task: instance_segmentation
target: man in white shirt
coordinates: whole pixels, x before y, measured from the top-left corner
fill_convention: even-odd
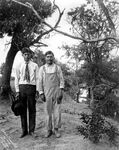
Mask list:
[[[56,65],[54,62],[54,55],[52,51],[47,51],[45,55],[46,64],[41,67],[40,66],[39,75],[39,93],[42,100],[46,102],[45,105],[45,107],[47,119],[46,118],[47,124],[47,132],[45,137],[50,137],[52,134],[54,129],[54,132],[57,138],[60,137],[60,134],[58,130],[61,124],[61,102],[63,95],[64,84],[64,80],[62,72],[60,66]]]
[[[24,61],[22,62],[16,67],[15,72],[15,82],[16,96],[19,96],[22,101],[23,104],[25,108],[25,109],[21,116],[20,114],[21,119],[21,123],[22,131],[21,138],[22,138],[28,134],[27,116],[27,109],[28,107],[29,115],[29,134],[33,136],[35,135],[34,132],[35,128],[36,112],[36,102],[35,97],[37,93],[38,96],[38,85],[39,87],[38,80],[38,65],[30,60],[31,58],[31,51],[30,49],[25,47],[22,51],[22,55],[24,59]]]

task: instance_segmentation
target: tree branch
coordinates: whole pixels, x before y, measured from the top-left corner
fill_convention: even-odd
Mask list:
[[[54,27],[53,28],[49,28],[51,29],[47,31],[38,36],[36,39],[31,42],[31,45],[33,45],[33,44],[38,42],[41,38],[42,37],[47,34],[48,34],[54,30],[55,27],[56,29],[58,25],[64,12],[64,10],[61,12],[58,6],[54,4],[54,6],[56,6],[59,12],[59,16],[57,21]]]
[[[16,0],[10,0],[16,3],[26,7],[31,8],[31,5],[28,5],[23,3]]]
[[[38,45],[35,45],[36,44],[38,44],[41,48],[41,46],[48,47],[48,45],[44,43],[40,42],[36,42],[38,43],[34,43],[34,45],[34,46],[38,47],[36,46]]]
[[[98,5],[100,6],[104,13],[107,18],[108,22],[110,27],[114,33],[114,35],[116,35],[116,31],[115,26],[109,14],[109,12],[107,8],[105,6],[103,2],[103,0],[97,0]]]
[[[110,40],[111,39],[117,42],[118,43],[119,43],[119,39],[118,39],[115,37],[109,37],[111,36],[103,38],[90,39],[90,40],[79,37],[76,37],[67,33],[56,29],[56,25],[55,27],[53,27],[42,19],[39,15],[37,11],[36,11],[32,5],[33,4],[28,3],[28,2],[24,4],[24,3],[19,2],[15,0],[11,0],[14,2],[29,8],[33,11],[39,20],[45,25],[51,29],[49,30],[50,32],[54,30],[55,31],[61,34],[74,39],[80,40],[87,43],[95,42],[100,41]],[[63,15],[63,12],[62,13]]]

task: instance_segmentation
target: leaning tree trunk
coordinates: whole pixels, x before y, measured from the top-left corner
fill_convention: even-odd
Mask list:
[[[8,94],[10,91],[11,90],[10,85],[10,81],[12,69],[13,64],[14,60],[15,57],[18,51],[18,46],[17,48],[18,40],[18,35],[14,34],[12,40],[10,50],[8,52],[6,59],[4,70],[2,78],[2,79],[1,94],[5,95],[9,95]]]
[[[6,59],[4,70],[2,78],[2,87],[1,94],[6,95],[8,95],[11,90],[10,84],[10,80],[11,76],[12,68],[14,60],[15,57],[18,51],[22,49],[22,48],[28,44],[28,42],[24,40],[23,29],[23,28],[22,24],[18,22],[16,25],[16,28],[15,26],[13,36],[10,49],[8,52]]]

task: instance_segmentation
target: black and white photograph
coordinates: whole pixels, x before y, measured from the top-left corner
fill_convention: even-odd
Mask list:
[[[0,150],[119,150],[119,0],[0,0]]]

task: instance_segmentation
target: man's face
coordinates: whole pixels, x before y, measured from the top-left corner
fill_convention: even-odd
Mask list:
[[[31,54],[26,52],[26,53],[23,54],[24,59],[27,63],[30,59],[31,57]]]
[[[53,54],[47,54],[45,58],[46,59],[46,63],[50,65],[53,64],[54,60],[54,58]]]

